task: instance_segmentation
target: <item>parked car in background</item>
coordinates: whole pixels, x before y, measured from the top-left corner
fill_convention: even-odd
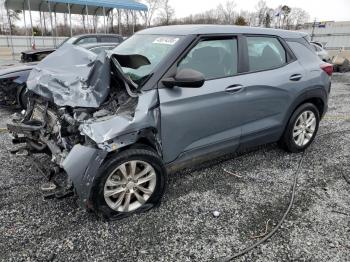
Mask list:
[[[25,63],[26,62],[31,62],[40,61],[65,43],[69,43],[75,45],[91,44],[104,43],[115,43],[119,44],[123,41],[123,37],[117,34],[82,34],[84,35],[79,35],[68,38],[61,43],[57,48],[52,48],[32,49],[21,52],[21,62]]]
[[[0,105],[4,105],[11,106],[16,105],[22,108],[26,108],[26,82],[29,75],[31,71],[39,62],[33,62],[31,63],[18,63],[17,65],[1,66],[0,69]],[[118,46],[119,43],[109,42],[104,43],[96,42],[98,43],[81,44],[80,46],[93,52],[99,54],[106,50],[110,50]]]
[[[250,147],[277,141],[286,151],[299,152],[305,150],[314,141],[321,118],[326,114],[331,84],[332,65],[320,61],[303,33],[289,31],[237,26],[184,25],[179,26],[157,27],[138,32],[122,43],[103,59],[100,55],[94,62],[87,54],[71,47],[58,50],[55,57],[51,56],[40,63],[27,81],[31,106],[22,119],[16,119],[7,126],[18,142],[26,143],[28,150],[49,152],[53,163],[57,165],[57,175],[67,174],[82,205],[107,218],[120,218],[158,206],[165,189],[167,173],[221,155]],[[59,69],[60,75],[52,74]],[[75,59],[64,60],[67,56]],[[57,187],[56,192],[64,189]]]
[[[331,62],[331,58],[327,50],[324,49],[321,44],[316,43],[312,42],[310,43],[312,47],[321,60],[325,62],[329,63]]]

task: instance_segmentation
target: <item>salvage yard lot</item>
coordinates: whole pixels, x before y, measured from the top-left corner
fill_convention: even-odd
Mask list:
[[[108,222],[97,220],[95,216],[78,207],[74,197],[58,200],[44,200],[39,186],[46,181],[27,158],[10,154],[11,142],[8,133],[1,131],[0,136],[0,261],[213,261],[234,253],[257,241],[256,237],[265,233],[266,225],[269,231],[276,225],[287,208],[294,176],[302,154],[289,154],[281,150],[275,145],[268,145],[239,155],[229,156],[204,164],[196,169],[186,170],[169,176],[168,190],[160,207],[149,212],[118,221]],[[350,131],[318,136],[306,154],[299,176],[295,205],[283,226],[271,239],[236,261],[350,261],[350,184],[345,181],[350,178]],[[350,74],[335,74],[328,112],[320,127],[319,135],[340,130],[350,129]],[[0,109],[0,127],[4,127],[12,112],[6,109]],[[41,162],[47,161],[47,157],[39,155],[34,158]],[[213,211],[220,211],[220,217],[213,217]]]

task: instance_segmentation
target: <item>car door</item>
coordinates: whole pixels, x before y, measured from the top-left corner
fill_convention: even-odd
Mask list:
[[[242,113],[242,133],[241,142],[242,146],[248,146],[262,144],[277,141],[284,131],[285,120],[289,118],[288,111],[296,96],[305,86],[305,70],[292,54],[283,40],[273,36],[256,35],[254,36],[246,36],[247,49],[246,49],[247,73],[239,76],[236,82],[244,87],[240,110]]]
[[[193,88],[179,87],[167,88],[160,86],[159,90],[159,94],[161,117],[161,133],[164,161],[168,163],[176,159],[179,155],[198,156],[221,150],[228,147],[232,150],[238,147],[241,133],[241,115],[239,102],[241,94],[241,87],[237,85],[236,76],[238,72],[238,42],[236,37],[230,36],[217,38],[201,38],[176,64],[177,70],[188,68],[201,72],[205,77],[205,82],[203,86],[199,88]]]

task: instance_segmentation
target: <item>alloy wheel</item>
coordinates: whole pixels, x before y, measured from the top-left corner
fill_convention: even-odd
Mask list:
[[[105,183],[104,190],[104,198],[108,206],[112,209],[119,212],[131,212],[141,207],[151,196],[155,190],[157,178],[154,168],[149,164],[143,161],[133,160],[124,163],[120,165],[110,174]]]
[[[315,114],[311,111],[310,110],[302,112],[296,121],[293,130],[293,139],[296,145],[300,147],[304,146],[309,143],[309,142],[312,138],[315,132],[317,123]]]

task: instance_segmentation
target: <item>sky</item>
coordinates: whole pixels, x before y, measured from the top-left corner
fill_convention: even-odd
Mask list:
[[[297,7],[302,8],[308,12],[312,21],[316,18],[319,21],[350,21],[350,0],[330,0],[332,1],[319,0],[265,0],[268,6],[272,8],[276,8],[280,5],[287,5],[291,7]],[[183,17],[192,14],[203,12],[210,9],[214,8],[220,3],[226,2],[226,0],[218,0],[214,1],[210,0],[170,0],[171,5],[174,7],[177,17]],[[259,0],[236,0],[237,7],[238,11],[241,10],[254,11]]]

